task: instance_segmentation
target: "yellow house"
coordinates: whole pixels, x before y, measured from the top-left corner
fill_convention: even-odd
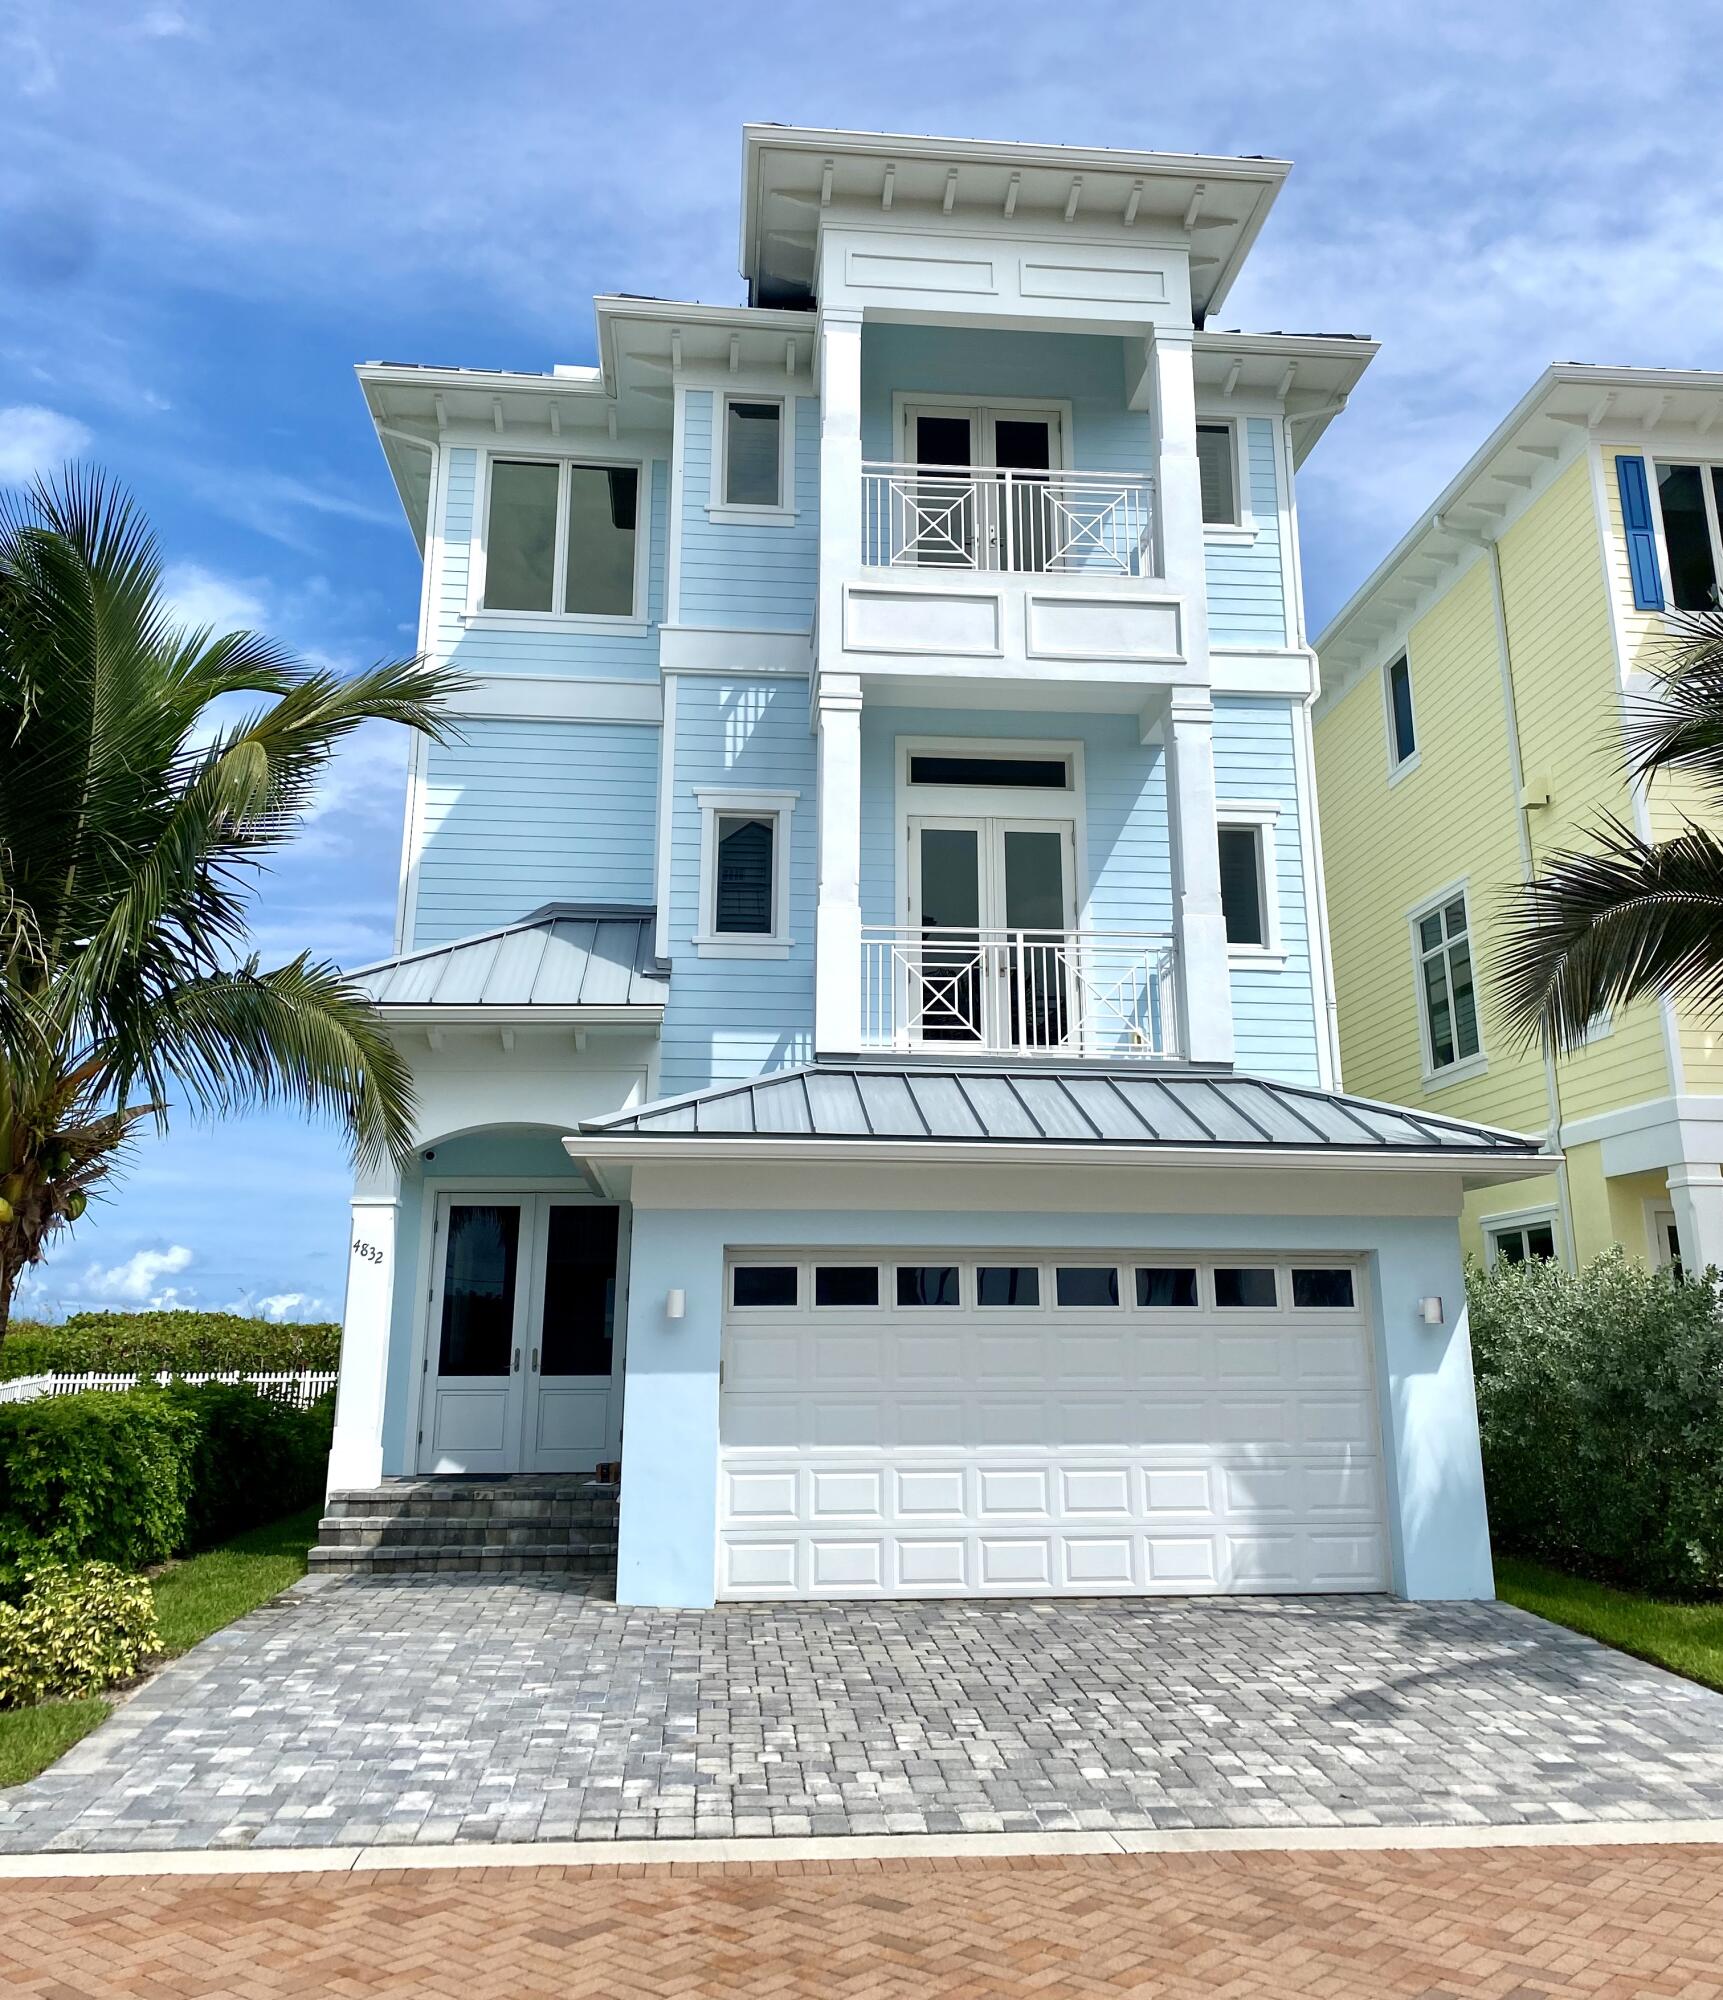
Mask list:
[[[1583,1261],[1613,1243],[1656,1263],[1723,1264],[1723,1053],[1716,1024],[1686,1006],[1641,1002],[1599,1022],[1583,1049],[1555,1061],[1509,1037],[1490,975],[1508,893],[1559,849],[1590,845],[1587,830],[1608,814],[1655,838],[1701,807],[1688,786],[1628,783],[1621,722],[1667,629],[1667,611],[1709,605],[1723,578],[1723,374],[1563,365],[1549,368],[1322,634],[1315,742],[1339,1049],[1348,1090],[1559,1139],[1566,1164],[1545,1180],[1472,1193],[1463,1220],[1467,1247],[1489,1258],[1548,1254]]]

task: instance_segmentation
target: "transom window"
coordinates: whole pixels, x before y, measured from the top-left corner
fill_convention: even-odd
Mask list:
[[[484,609],[607,617],[631,617],[635,613],[637,540],[640,474],[637,467],[559,461],[494,458],[490,463],[485,545]]]
[[[1434,1073],[1479,1056],[1481,1047],[1466,898],[1463,891],[1415,919],[1419,985],[1429,1067]]]
[[[985,787],[1013,787],[1060,790],[1071,789],[1071,759],[1061,756],[924,752],[912,752],[907,763],[910,784]]]
[[[1488,1228],[1491,1261],[1503,1261],[1516,1264],[1532,1260],[1553,1260],[1556,1255],[1555,1227],[1553,1217]]]
[[[1208,525],[1235,525],[1239,524],[1238,488],[1233,426],[1226,424],[1199,424],[1195,427],[1203,522]]]
[[[726,505],[777,509],[784,505],[782,459],[783,405],[778,401],[729,398],[724,407],[724,467],[723,498]]]
[[[1658,494],[1674,607],[1687,610],[1705,610],[1719,602],[1719,582],[1723,577],[1723,466],[1658,462],[1656,466]]]

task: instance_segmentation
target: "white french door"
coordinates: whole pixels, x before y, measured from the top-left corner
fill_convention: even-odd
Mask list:
[[[622,1312],[623,1219],[617,1206],[547,1194],[447,1196],[437,1197],[418,1459],[421,1472],[479,1474],[583,1471],[616,1454],[614,1374]]]
[[[1058,1047],[1069,1038],[1072,997],[1068,954],[1075,923],[1074,827],[1069,822],[940,816],[910,820],[909,927],[915,941],[908,1014],[913,1040],[1001,1049]]]
[[[1062,462],[1061,417],[1056,410],[910,405],[904,414],[906,460],[915,466],[916,563],[921,566],[1035,571],[1048,568],[1055,548],[1048,482]]]

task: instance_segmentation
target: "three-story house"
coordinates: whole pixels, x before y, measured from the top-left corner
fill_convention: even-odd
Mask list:
[[[555,1559],[556,1483],[620,1461],[619,1598],[694,1606],[719,1598],[1374,1589],[1462,1597],[1492,1588],[1455,1221],[1468,1188],[1549,1169],[1528,1140],[1338,1096],[1309,725],[1317,678],[1300,602],[1295,476],[1375,351],[1363,339],[1218,332],[1212,324],[1286,175],[1285,163],[759,127],[744,133],[740,307],[600,297],[596,364],[531,375],[372,364],[360,380],[424,557],[422,649],[472,676],[455,743],[418,746],[410,780],[397,957],[359,974],[411,1058],[420,1100],[420,1160],[358,1185],[332,1485],[359,1521],[392,1479],[512,1475],[522,1560]]]

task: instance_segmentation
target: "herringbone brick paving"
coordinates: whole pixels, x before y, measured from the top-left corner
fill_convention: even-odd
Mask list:
[[[1286,1996],[1286,2000],[1520,2000],[1571,1994],[1602,2000],[1723,1997],[1723,1852],[1698,1846],[1356,1853],[1291,1853],[546,1868],[8,1882],[0,1893],[0,1991],[60,2000],[259,2000],[314,1994],[340,2000],[689,2000],[746,1995],[751,2000],[1011,2000],[1027,1995]]]

